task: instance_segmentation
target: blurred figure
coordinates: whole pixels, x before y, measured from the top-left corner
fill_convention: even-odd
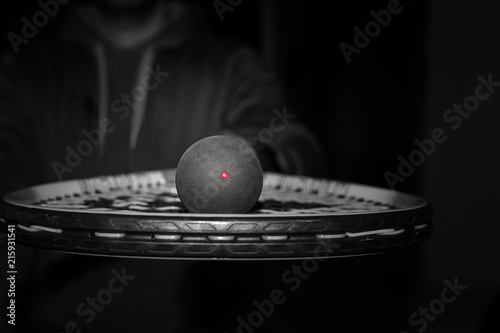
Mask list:
[[[9,179],[4,179],[0,189],[4,192],[39,183],[107,174],[174,167],[182,154],[192,143],[206,136],[230,132],[250,140],[256,148],[265,169],[276,169],[289,173],[317,173],[319,148],[314,138],[295,120],[295,111],[285,110],[280,88],[273,74],[263,68],[253,51],[236,43],[219,41],[205,28],[202,10],[182,3],[156,0],[106,0],[80,4],[69,16],[59,35],[44,41],[33,39],[17,56],[4,59],[0,84],[1,92],[0,140],[5,148],[0,151],[3,172],[13,176]],[[265,128],[275,129],[272,136],[267,132],[259,136],[259,131]],[[278,110],[281,115],[277,122],[271,122]]]
[[[48,39],[34,39],[15,56],[5,57],[0,70],[0,169],[1,173],[0,194],[40,183],[109,174],[175,167],[182,154],[191,144],[204,137],[217,134],[235,135],[248,140],[256,150],[264,169],[288,173],[318,175],[322,172],[321,150],[316,140],[299,122],[294,111],[286,108],[275,76],[261,65],[252,50],[233,42],[219,41],[206,29],[201,9],[189,3],[155,0],[107,0],[83,2],[73,7],[59,33]],[[63,331],[68,322],[74,321],[82,331],[96,332],[129,331],[194,332],[198,329],[205,332],[225,327],[222,323],[234,320],[239,301],[246,310],[259,286],[252,283],[261,272],[262,266],[256,265],[249,271],[244,264],[226,264],[214,269],[197,263],[86,257],[28,249],[18,248],[21,270],[19,290],[25,301],[20,303],[18,328],[22,332],[37,330]],[[77,311],[77,306],[106,286],[114,270],[135,277],[125,291],[90,320]],[[224,300],[223,308],[195,308],[198,298],[206,289],[214,288],[213,301]],[[197,323],[192,317],[204,313],[207,322]]]

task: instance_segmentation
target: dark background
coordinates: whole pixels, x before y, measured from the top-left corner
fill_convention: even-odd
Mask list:
[[[265,0],[257,1],[245,0],[220,21],[210,1],[203,2],[212,26],[223,38],[236,38],[256,48],[262,55],[263,61],[277,72],[286,90],[288,106],[300,112],[300,117],[319,138],[327,156],[328,177],[386,187],[384,171],[396,172],[400,154],[406,157],[416,148],[414,140],[428,138],[434,128],[443,127],[448,138],[404,183],[396,185],[396,189],[426,197],[433,205],[435,230],[431,239],[417,248],[397,254],[363,258],[329,260],[293,295],[262,328],[279,331],[284,322],[303,331],[316,331],[321,328],[341,332],[379,329],[386,332],[417,331],[408,324],[408,315],[440,296],[444,279],[455,279],[469,288],[426,328],[426,332],[497,332],[500,325],[492,318],[499,314],[500,284],[499,242],[500,226],[495,207],[498,203],[499,167],[498,156],[499,92],[494,92],[455,132],[443,123],[442,116],[446,110],[473,93],[479,75],[500,81],[500,34],[499,5],[494,1],[402,0],[403,12],[392,17],[390,24],[347,64],[339,46],[342,41],[353,44],[354,26],[362,27],[372,19],[369,11],[386,9],[388,1],[362,1],[340,2]],[[19,1],[1,9],[1,27],[4,37],[9,31],[20,32],[22,18],[40,9],[35,1]],[[250,296],[262,300],[279,282],[279,277],[293,262],[275,263],[267,281]],[[199,319],[209,321],[203,314],[203,307],[220,306],[224,300],[216,301],[208,291],[205,300],[197,300]],[[224,271],[236,267],[241,270],[257,268],[255,263],[233,266],[217,263],[205,268]],[[57,28],[60,17],[56,16],[35,38],[40,38]],[[234,313],[244,315],[252,310],[250,297],[247,304],[234,308]],[[220,330],[234,331],[236,320],[217,323]],[[5,36],[1,41],[2,52],[12,51]],[[19,313],[18,320],[30,320]]]

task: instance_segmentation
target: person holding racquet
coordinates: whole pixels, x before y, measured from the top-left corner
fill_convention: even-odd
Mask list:
[[[286,107],[276,77],[262,65],[253,50],[233,42],[220,41],[206,29],[202,10],[191,2],[154,0],[98,0],[76,3],[68,6],[65,20],[58,30],[47,36],[34,39],[16,55],[4,56],[0,70],[0,150],[0,194],[35,184],[104,175],[175,167],[183,152],[196,141],[209,135],[226,134],[241,137],[253,145],[264,169],[296,174],[321,175],[323,166],[320,146],[315,138],[300,122],[295,111]],[[21,290],[38,290],[25,310],[30,314],[30,321],[20,321],[19,330],[63,330],[66,323],[79,319],[74,308],[84,299],[102,289],[103,278],[111,271],[127,267],[126,271],[138,276],[122,294],[90,323],[81,329],[94,332],[125,331],[140,331],[148,321],[150,328],[160,327],[166,331],[179,331],[188,327],[186,317],[194,307],[181,294],[187,287],[180,282],[198,270],[195,264],[185,262],[164,264],[147,261],[85,258],[39,251],[25,255],[24,263],[32,282],[27,284],[28,273],[19,282]],[[122,315],[133,308],[137,312],[135,316]]]

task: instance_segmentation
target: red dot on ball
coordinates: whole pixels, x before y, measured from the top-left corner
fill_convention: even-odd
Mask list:
[[[221,175],[223,178],[227,178],[228,177],[228,173],[224,171],[224,173],[223,171]]]

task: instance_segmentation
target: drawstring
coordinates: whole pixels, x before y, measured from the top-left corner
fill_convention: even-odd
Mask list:
[[[145,51],[142,57],[139,68],[136,85],[131,92],[134,99],[131,115],[131,129],[129,145],[130,149],[135,149],[141,126],[146,112],[147,98],[148,90],[144,86],[144,82],[148,73],[148,68],[151,69],[154,59],[154,46],[149,46]],[[98,103],[98,123],[108,115],[109,104],[108,69],[104,47],[101,43],[97,43],[95,47],[95,54],[97,63],[99,96]],[[99,148],[99,155],[102,160],[105,149],[106,135],[104,135],[102,142]]]
[[[98,103],[98,121],[97,123],[99,127],[101,119],[107,118],[109,104],[108,99],[109,92],[108,85],[108,71],[104,48],[100,42],[95,45],[95,55],[97,63],[98,77],[98,96],[99,94]],[[99,156],[101,160],[104,154],[104,150],[106,138],[106,136],[104,133],[101,143],[99,147]]]
[[[154,60],[154,46],[149,46],[145,51],[142,57],[139,69],[136,85],[132,91],[133,96],[135,92],[136,97],[134,100],[132,116],[130,139],[130,149],[135,149],[137,142],[138,137],[143,120],[145,115],[147,102],[147,97],[148,91],[144,85],[144,81],[147,75],[149,75],[147,69],[150,68],[150,70]]]

